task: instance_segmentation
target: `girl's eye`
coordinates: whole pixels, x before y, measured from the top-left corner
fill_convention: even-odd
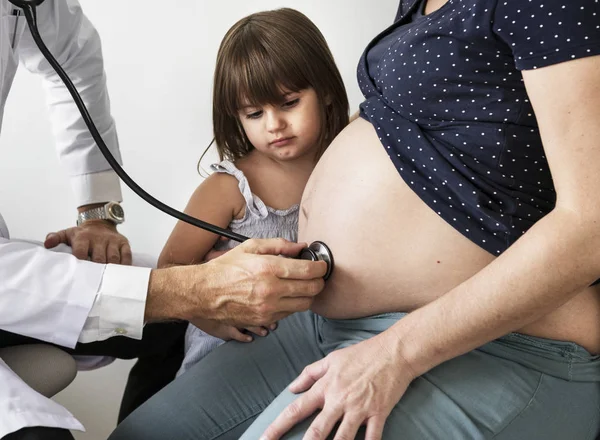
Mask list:
[[[246,115],[246,118],[251,119],[255,119],[259,118],[262,114],[262,111],[257,111]]]
[[[299,103],[300,99],[301,98],[297,98],[292,100],[291,100],[284,103],[282,107],[289,108],[293,107]]]

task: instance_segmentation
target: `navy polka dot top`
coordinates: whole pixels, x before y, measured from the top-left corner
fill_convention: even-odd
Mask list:
[[[556,196],[535,116],[519,70],[538,68],[578,58],[600,54],[600,4],[598,0],[450,0],[435,12],[423,16],[424,0],[401,0],[397,21],[369,44],[358,66],[359,85],[366,99],[360,106],[361,116],[373,124],[383,145],[403,179],[425,203],[462,234],[492,254],[497,255],[504,251],[536,222],[554,208]]]

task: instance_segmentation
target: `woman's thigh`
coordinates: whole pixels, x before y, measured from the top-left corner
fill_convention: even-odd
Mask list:
[[[238,439],[247,427],[302,370],[305,366],[322,358],[324,354],[317,347],[314,315],[308,312],[293,315],[281,321],[277,329],[265,338],[258,338],[252,343],[229,342],[216,349],[195,366],[161,391],[122,422],[111,436],[109,440],[167,440]]]
[[[570,382],[540,373],[510,361],[477,351],[473,351],[443,364],[415,380],[387,419],[383,440],[464,440],[496,439],[501,440],[562,440],[567,439],[592,440],[596,438],[600,416],[598,408],[600,391],[598,383]],[[298,396],[285,389],[242,436],[243,440],[257,440],[270,423]],[[301,440],[316,414],[293,428],[282,440]],[[355,438],[364,439],[364,427]]]

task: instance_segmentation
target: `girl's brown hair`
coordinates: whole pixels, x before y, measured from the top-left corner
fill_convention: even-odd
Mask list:
[[[225,159],[234,160],[244,157],[254,148],[248,139],[238,119],[238,111],[243,105],[260,106],[268,104],[281,104],[282,90],[296,92],[310,87],[314,89],[321,105],[321,129],[318,158],[334,138],[348,123],[348,101],[343,82],[327,44],[319,29],[304,14],[292,9],[284,8],[276,10],[256,13],[239,20],[226,34],[219,48],[214,77],[213,102],[213,127],[215,139],[221,160]]]

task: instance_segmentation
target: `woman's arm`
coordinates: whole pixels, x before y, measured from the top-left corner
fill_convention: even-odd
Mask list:
[[[289,387],[292,393],[304,393],[287,407],[267,429],[261,439],[275,440],[280,438],[297,423],[315,412],[321,410],[308,429],[305,438],[325,439],[339,420],[336,438],[354,438],[361,425],[366,425],[366,439],[378,440],[382,438],[386,419],[413,379],[440,364],[536,320],[561,306],[600,276],[600,205],[595,199],[600,189],[600,104],[600,55],[522,73],[537,117],[558,197],[555,209],[541,220],[502,255],[477,274],[440,298],[406,316],[382,333],[352,346],[337,350],[307,367]]]
[[[597,279],[600,274],[600,204],[597,199],[600,188],[600,84],[600,56],[593,56],[522,73],[539,125],[542,139],[557,193],[556,208],[536,224],[502,255],[481,271],[437,300],[414,312],[389,329],[398,354],[410,364],[417,376],[439,364],[531,323],[564,304]]]
[[[185,209],[185,213],[204,221],[223,228],[227,228],[233,219],[243,210],[245,203],[238,187],[238,182],[234,177],[224,173],[215,173],[202,182],[192,195]],[[219,237],[214,234],[184,222],[178,221],[163,249],[158,261],[158,268],[173,265],[187,265],[201,262],[206,254],[215,244]]]

